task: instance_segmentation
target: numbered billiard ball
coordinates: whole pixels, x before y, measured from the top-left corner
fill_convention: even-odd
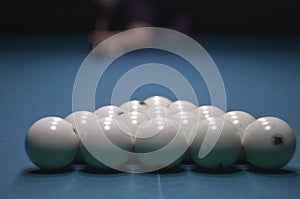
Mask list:
[[[79,145],[78,150],[76,156],[74,160],[74,163],[79,164],[84,163],[84,161],[83,157],[81,153],[82,147],[84,147],[81,142],[80,139],[78,132],[82,130],[88,125],[90,125],[90,120],[92,120],[96,118],[96,116],[94,113],[86,111],[76,111],[78,112],[74,112],[65,117],[65,120],[72,124],[73,128],[74,128],[76,133],[79,138]]]
[[[163,169],[169,169],[174,167],[180,163],[187,148],[187,144],[184,135],[179,130],[179,123],[174,120],[167,118],[154,118],[146,121],[140,125],[134,138],[134,146],[137,157],[143,167],[147,168],[147,171],[153,171]]]
[[[279,169],[286,165],[292,158],[294,154],[296,147],[296,140],[295,135],[291,127],[286,122],[281,119],[274,117],[262,117],[251,123],[246,129],[244,133],[243,141],[244,149],[246,156],[247,160],[254,166],[261,169]]]
[[[247,127],[253,122],[255,121],[255,118],[253,116],[246,112],[242,111],[230,111],[225,114],[225,119],[233,124],[238,130],[242,140],[243,138],[244,132]],[[245,163],[246,162],[246,158],[243,147],[238,160],[240,164],[241,163]]]
[[[109,117],[97,119],[91,119],[88,124],[83,130],[79,132],[82,144],[86,147],[83,147],[81,152],[86,163],[90,166],[96,169],[105,170],[115,169],[122,170],[123,166],[128,162],[133,145],[133,136],[132,136],[125,132],[120,127],[120,125],[126,125],[122,122],[115,118]]]
[[[26,151],[28,156],[33,163],[42,169],[49,170],[55,170],[62,169],[70,165],[74,159],[79,145],[79,140],[71,124],[61,118],[57,117],[45,117],[35,122],[31,127],[28,132],[26,136],[25,143]]]
[[[186,139],[188,146],[190,146],[192,142],[196,135],[197,130],[199,123],[199,118],[196,113],[184,111],[183,112],[179,112],[175,114],[170,118],[179,122],[181,131],[184,135]],[[190,163],[192,162],[189,147],[184,156],[183,162],[186,163]]]
[[[227,168],[231,166],[238,159],[241,149],[241,140],[240,135],[238,131],[233,124],[224,119],[224,117],[220,118],[214,118],[213,117],[200,121],[196,135],[196,136],[190,148],[192,157],[196,164],[203,168],[208,169],[215,170]]]
[[[186,138],[188,144],[190,145],[196,135],[197,127],[198,129],[199,118],[196,113],[185,111],[181,111],[183,112],[174,113],[176,114],[172,115],[171,119],[175,120],[180,123],[180,127]]]

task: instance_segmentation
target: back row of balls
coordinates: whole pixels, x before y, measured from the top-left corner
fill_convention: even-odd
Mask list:
[[[250,114],[242,111],[231,111],[226,113],[217,107],[211,106],[202,106],[198,107],[189,101],[180,101],[172,102],[166,98],[158,96],[147,98],[144,102],[135,100],[124,103],[120,106],[107,106],[101,107],[94,111],[103,127],[109,122],[113,128],[109,130],[110,137],[116,144],[126,150],[138,153],[147,150],[153,151],[162,147],[170,141],[179,127],[184,135],[186,143],[190,146],[185,154],[169,167],[175,166],[184,158],[186,162],[192,160],[200,166],[209,169],[220,169],[229,167],[238,160],[242,162],[249,161],[253,166],[264,169],[279,169],[288,163],[294,154],[296,144],[294,132],[287,123],[280,119],[273,117],[266,117],[255,120]],[[86,111],[79,111],[69,115],[64,119],[53,117],[48,117],[40,120],[33,124],[26,137],[26,150],[29,157],[36,165],[43,169],[60,169],[69,165],[73,160],[84,161],[91,166],[101,169],[110,169],[110,167],[97,160],[80,142],[79,138],[74,132],[78,131],[76,124],[87,122],[89,117],[94,117],[94,114]],[[164,118],[164,127],[161,131],[161,135],[151,139],[147,134],[159,125]],[[159,166],[160,159],[153,160],[141,159],[141,163],[147,166]],[[128,161],[129,157],[113,161],[116,167],[120,166]],[[123,122],[127,125],[120,129],[120,125],[112,125],[114,120]],[[151,120],[151,124],[146,128],[138,128],[144,123]],[[95,141],[95,148],[101,145],[101,141]],[[129,136],[121,136],[122,132]],[[210,139],[215,140],[211,142],[206,141]]]

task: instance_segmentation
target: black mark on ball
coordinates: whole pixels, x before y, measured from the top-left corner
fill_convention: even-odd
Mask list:
[[[141,105],[145,105],[147,104],[143,101],[140,101],[139,104]]]
[[[273,136],[274,141],[273,139],[273,141],[274,145],[278,146],[283,145],[283,137],[279,135],[277,135]]]

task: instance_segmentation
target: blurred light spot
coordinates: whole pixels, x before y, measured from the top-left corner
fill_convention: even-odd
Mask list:
[[[57,122],[58,121],[63,120],[60,118],[53,118],[53,120]]]
[[[111,127],[107,125],[105,126],[104,127],[105,130],[110,130]]]
[[[266,125],[265,130],[270,130],[271,128],[271,126],[267,126]]]
[[[138,123],[137,120],[132,120],[133,125],[134,124],[137,124]]]
[[[233,122],[234,124],[238,124],[240,122],[238,120],[234,120]]]
[[[214,124],[211,128],[212,130],[216,130],[217,128],[216,124],[215,126]]]
[[[259,119],[258,120],[258,121],[263,122],[267,121],[266,120],[265,118],[261,118]]]
[[[56,130],[58,128],[55,126],[50,126],[51,131],[52,130]]]

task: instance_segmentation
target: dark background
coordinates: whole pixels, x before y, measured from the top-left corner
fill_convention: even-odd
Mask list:
[[[236,1],[229,0],[219,1],[214,0],[198,1],[184,0],[185,6],[192,17],[192,33],[213,34],[226,33],[233,34],[299,34],[300,20],[299,7],[296,0],[272,1],[244,0]],[[41,0],[11,1],[5,0],[0,2],[0,34],[84,34],[93,30],[96,13],[95,4],[92,0]]]

